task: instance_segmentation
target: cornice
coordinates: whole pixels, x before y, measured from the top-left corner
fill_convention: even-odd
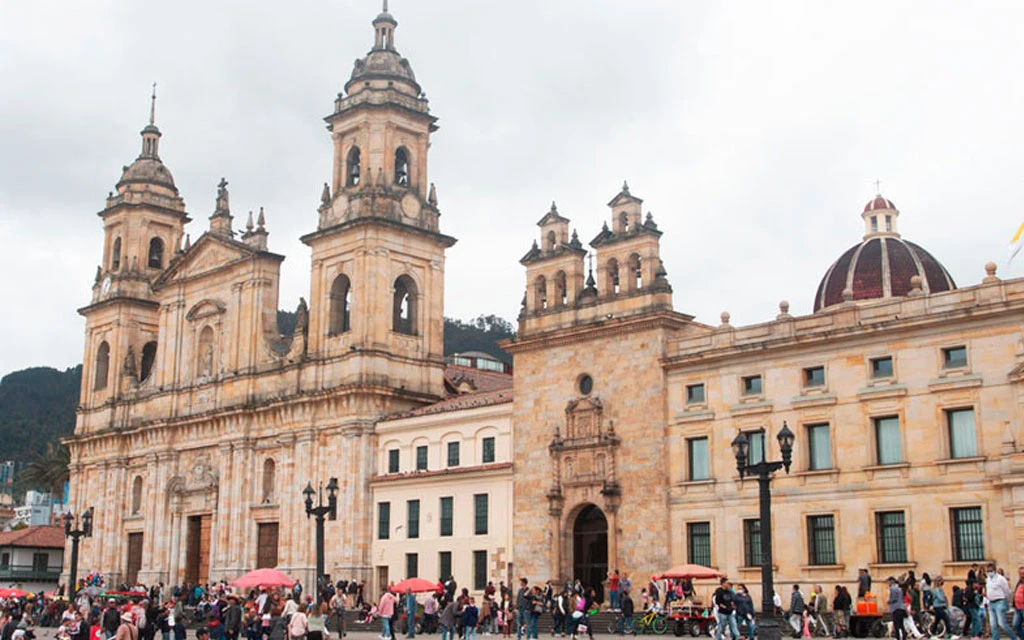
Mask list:
[[[691,323],[693,317],[670,310],[663,310],[619,318],[603,319],[569,327],[549,330],[505,340],[498,344],[502,349],[513,354],[526,352],[537,349],[591,341],[623,334],[653,329],[682,329]]]

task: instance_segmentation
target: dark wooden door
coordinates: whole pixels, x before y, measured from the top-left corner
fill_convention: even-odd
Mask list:
[[[186,583],[195,584],[199,581],[200,556],[201,552],[201,518],[197,516],[193,516],[187,518],[187,533],[186,562],[184,579]]]
[[[130,586],[137,583],[138,575],[142,565],[142,559],[144,534],[142,532],[128,533],[128,550],[126,574],[126,579]]]
[[[259,523],[258,528],[257,555],[257,561],[256,568],[275,568],[278,563],[278,550],[279,530],[278,523]]]
[[[209,582],[209,573],[212,525],[212,516],[206,515],[201,517],[200,530],[200,548],[199,571],[199,582],[204,584]]]

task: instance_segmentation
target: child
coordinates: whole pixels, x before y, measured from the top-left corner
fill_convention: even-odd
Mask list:
[[[468,603],[463,608],[462,616],[463,634],[464,640],[477,640],[476,628],[479,621],[479,610],[475,603],[475,598],[470,597]]]

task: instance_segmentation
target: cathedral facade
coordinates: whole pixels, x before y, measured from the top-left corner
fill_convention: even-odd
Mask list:
[[[438,127],[409,63],[395,48],[396,19],[385,10],[373,21],[374,46],[357,64],[326,121],[334,144],[332,171],[304,242],[311,248],[309,301],[300,303],[294,332],[280,336],[277,320],[280,256],[271,251],[262,210],[236,231],[225,179],[206,229],[193,243],[185,228],[191,218],[159,151],[161,133],[151,116],[138,158],[125,170],[101,212],[105,239],[86,318],[83,390],[71,451],[71,505],[95,508],[94,536],[82,545],[80,564],[115,581],[181,583],[233,578],[255,567],[275,566],[310,583],[314,582],[314,533],[299,496],[306,483],[338,478],[339,517],[327,523],[326,571],[334,577],[367,579],[373,588],[415,574],[434,579],[450,572],[472,587],[525,575],[534,580],[578,577],[594,585],[615,568],[639,580],[675,564],[698,561],[755,583],[760,559],[755,486],[740,477],[729,443],[742,431],[750,441],[750,463],[779,456],[775,436],[785,423],[796,435],[793,469],[775,479],[775,556],[779,582],[842,580],[862,566],[892,573],[911,568],[953,574],[973,561],[1017,559],[1024,553],[1024,345],[1024,279],[1000,281],[992,264],[980,284],[959,288],[934,256],[900,236],[897,206],[879,195],[863,208],[864,238],[826,270],[810,316],[792,317],[785,302],[773,321],[746,327],[702,323],[674,308],[672,287],[660,257],[661,229],[626,183],[608,204],[608,221],[586,246],[554,204],[538,221],[539,238],[521,259],[527,281],[517,335],[503,346],[515,357],[512,374],[445,362],[443,339],[445,251],[456,241],[441,231],[437,195],[427,173],[430,136]]]

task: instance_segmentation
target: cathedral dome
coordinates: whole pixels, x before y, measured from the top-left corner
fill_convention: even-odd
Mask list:
[[[920,294],[936,293],[955,289],[956,285],[944,266],[924,248],[901,238],[895,227],[899,213],[892,202],[879,195],[866,205],[862,214],[867,229],[862,242],[848,249],[830,266],[820,283],[815,295],[813,308],[815,312],[848,301],[872,300],[910,295],[919,290]]]
[[[408,61],[399,54],[395,47],[395,31],[398,25],[397,20],[388,12],[387,1],[385,0],[382,11],[373,21],[375,36],[374,46],[366,56],[355,61],[351,76],[345,87],[345,92],[350,94],[357,93],[365,88],[383,89],[393,87],[417,98],[422,92]]]
[[[177,189],[172,175],[168,168],[158,158],[142,156],[125,168],[117,185],[117,189],[133,184],[152,184],[168,188],[177,194]]]

